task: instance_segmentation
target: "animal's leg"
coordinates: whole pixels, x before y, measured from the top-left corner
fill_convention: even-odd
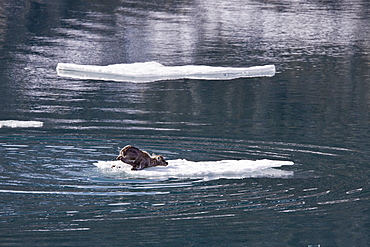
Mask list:
[[[142,161],[139,163],[134,164],[132,170],[143,170],[145,167],[145,163],[146,162]]]

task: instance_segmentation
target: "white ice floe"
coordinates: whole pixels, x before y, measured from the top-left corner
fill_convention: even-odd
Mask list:
[[[131,166],[120,161],[99,161],[93,165],[97,166],[103,173],[112,174],[118,174],[126,178],[162,179],[177,178],[182,178],[211,180],[223,178],[232,179],[238,179],[256,177],[288,177],[293,176],[293,171],[287,171],[274,168],[295,164],[290,161],[266,160],[268,159],[258,160],[232,160],[210,161],[199,161],[201,162],[188,161],[184,159],[168,160],[169,165],[165,167],[161,166],[144,169],[139,171],[131,170],[132,166]]]
[[[0,121],[0,128],[6,127],[13,128],[22,128],[37,127],[41,127],[43,126],[43,122],[39,121],[28,121],[10,120],[2,120],[4,121]]]
[[[86,65],[82,65],[67,63],[58,63],[56,70],[59,76],[81,79],[106,80],[116,81],[137,82],[150,82],[162,80],[189,79],[216,80],[228,80],[237,78],[252,77],[270,77],[275,75],[275,66],[271,65],[257,66],[245,68],[221,67],[216,67],[201,65],[169,66],[165,66],[156,62],[146,62],[144,63],[120,64],[115,64],[106,66]]]

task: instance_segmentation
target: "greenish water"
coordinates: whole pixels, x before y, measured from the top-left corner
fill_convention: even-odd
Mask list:
[[[365,0],[351,1],[122,1],[115,0],[104,1],[41,1],[0,1],[0,120],[38,121],[44,123],[37,127],[0,127],[0,246],[306,246],[370,246],[369,192],[370,100],[370,2]],[[241,179],[204,179],[200,178],[133,179],[122,173],[109,173],[96,168],[94,162],[114,160],[120,149],[127,144],[135,145],[151,153],[162,154],[169,160],[184,159],[191,161],[256,160],[260,159],[293,161],[295,165],[278,168],[292,172],[292,176],[252,176]],[[240,67],[274,64],[278,73],[272,78],[244,78],[227,81],[173,80],[142,84],[72,79],[58,77],[55,69],[58,62],[101,65],[154,61],[169,65],[200,65]]]

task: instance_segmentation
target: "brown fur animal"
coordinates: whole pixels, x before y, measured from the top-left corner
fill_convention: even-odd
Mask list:
[[[166,166],[169,164],[167,163],[162,155],[156,155],[150,156],[148,153],[130,145],[127,145],[121,150],[119,155],[116,159],[128,164],[132,166],[132,170],[143,170],[141,169],[157,166]]]

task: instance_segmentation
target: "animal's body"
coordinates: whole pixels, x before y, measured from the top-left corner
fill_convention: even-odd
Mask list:
[[[169,164],[167,163],[162,155],[156,155],[150,156],[149,153],[148,153],[130,145],[127,145],[121,150],[119,155],[116,159],[128,164],[132,166],[132,170],[140,170],[151,167],[160,166],[166,166]]]

